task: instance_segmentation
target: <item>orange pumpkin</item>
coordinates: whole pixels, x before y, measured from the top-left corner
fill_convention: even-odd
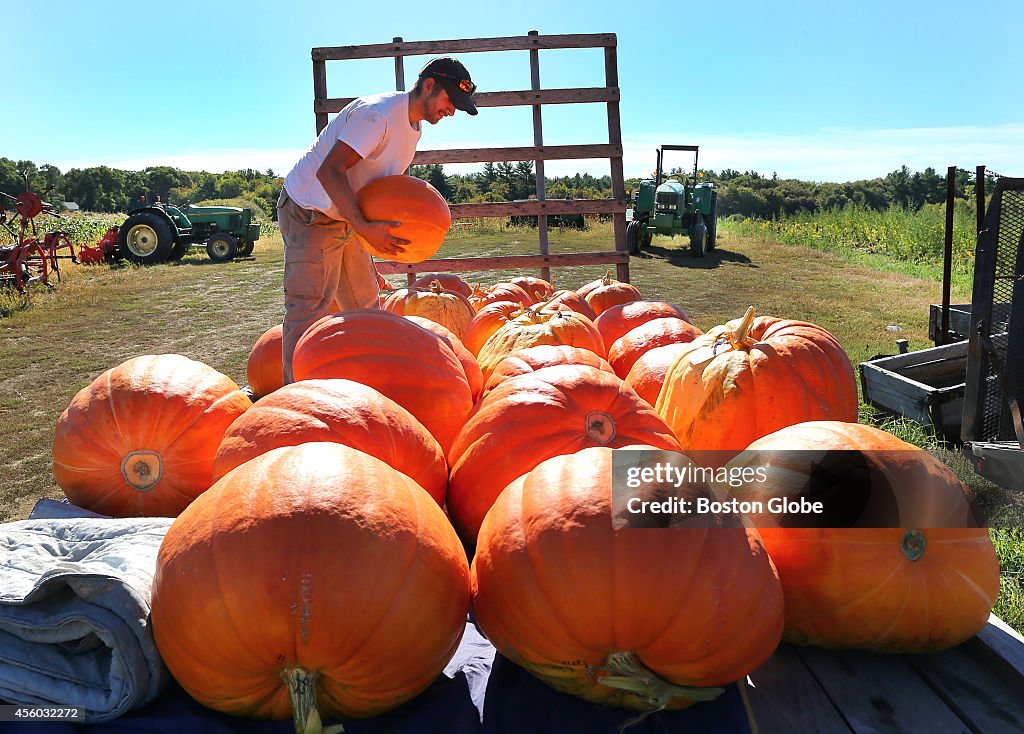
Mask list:
[[[618,377],[590,366],[562,365],[549,367],[507,379],[484,396],[458,436],[449,455],[451,470],[447,507],[460,534],[469,541],[475,538],[484,517],[498,495],[514,479],[548,458],[594,446],[618,447],[641,444],[678,451],[678,444],[661,419]]]
[[[216,481],[236,467],[275,448],[313,442],[328,441],[346,445],[378,458],[414,480],[430,494],[439,505],[443,505],[447,482],[447,467],[440,445],[411,413],[373,388],[349,380],[332,379],[328,380],[306,380],[291,384],[260,400],[231,424],[225,433],[214,460],[213,476]]]
[[[107,371],[77,393],[58,419],[52,447],[54,478],[71,503],[96,512],[118,517],[139,516],[176,516],[196,497],[211,487],[214,456],[227,427],[251,406],[251,401],[231,379],[204,364],[176,354],[139,356]]]
[[[779,527],[793,522],[785,516],[769,513],[753,517],[779,573],[785,595],[786,640],[831,648],[859,648],[883,652],[934,652],[965,642],[984,627],[1000,590],[999,563],[987,529],[976,527],[970,492],[949,468],[925,451],[871,426],[820,420],[786,428],[757,440],[730,465],[767,467],[767,481],[749,483],[735,493],[739,499],[762,501],[783,497],[823,501],[825,513],[819,523],[830,527]],[[842,476],[842,486],[823,485],[823,476]]]
[[[295,380],[338,378],[350,379],[374,388],[401,405],[416,417],[439,442],[446,453],[473,406],[472,391],[460,360],[451,347],[438,335],[394,313],[375,309],[353,309],[328,316],[311,325],[297,343],[293,361]]]
[[[500,361],[492,372],[484,390],[489,391],[508,378],[532,372],[545,367],[569,364],[590,366],[614,375],[614,370],[607,361],[590,350],[578,347],[562,345],[538,345],[514,352]]]
[[[599,356],[605,356],[605,348],[600,336],[592,322],[586,317],[572,311],[541,311],[530,309],[521,315],[511,319],[495,331],[480,350],[477,357],[485,382],[500,361],[514,352],[527,347],[544,344],[577,346],[589,349]]]
[[[612,270],[607,270],[604,276],[593,281],[591,281],[576,289],[575,292],[579,295],[584,298],[592,291],[606,284],[606,282],[613,281],[618,282],[612,276]]]
[[[616,373],[621,377],[625,378],[635,363],[643,354],[651,349],[673,343],[689,343],[702,334],[701,330],[689,323],[673,316],[651,320],[637,326],[615,341],[609,348],[608,359]]]
[[[685,527],[614,529],[612,513],[612,449],[597,447],[549,459],[511,483],[494,504],[481,528],[471,573],[474,616],[498,651],[555,689],[600,704],[647,710],[675,709],[715,697],[724,685],[738,680],[765,662],[777,648],[782,629],[783,599],[777,575],[755,532],[740,526],[707,528]]]
[[[370,717],[385,712],[414,697],[433,682],[456,649],[464,629],[469,597],[468,566],[463,549],[442,510],[415,482],[378,459],[337,443],[311,443],[271,450],[228,473],[173,523],[160,546],[152,592],[152,628],[161,656],[177,682],[202,705],[237,716],[294,720],[304,732],[308,720],[337,716]]]
[[[636,327],[654,319],[675,317],[691,323],[685,312],[677,306],[671,303],[656,301],[635,301],[609,307],[596,318],[595,323],[606,345],[611,345],[618,339]]]
[[[811,420],[835,420],[856,422],[858,415],[857,385],[850,360],[837,340],[824,329],[811,323],[767,317],[755,318],[753,306],[743,318],[714,328],[693,340],[668,371],[656,408],[676,434],[685,450],[711,450],[737,453],[756,439],[790,425]]]
[[[427,260],[437,252],[446,237],[451,225],[451,217],[449,208],[443,197],[428,183],[418,178],[404,175],[393,175],[374,179],[356,193],[356,200],[364,217],[369,221],[394,221],[400,224],[389,231],[397,237],[409,241],[397,255],[386,255],[373,250],[356,234],[357,239],[373,256],[404,263],[417,263]]]
[[[283,328],[281,324],[276,324],[265,331],[255,342],[250,352],[247,363],[247,379],[249,388],[257,399],[273,392],[283,386],[282,347],[282,338]]]
[[[488,304],[500,301],[515,301],[527,308],[535,303],[535,299],[521,287],[507,282],[502,282],[486,288],[476,285],[469,299],[478,312]]]
[[[548,281],[541,278],[529,276],[520,276],[511,279],[509,282],[520,287],[528,293],[535,303],[546,300],[554,294],[555,290],[554,286]]]
[[[395,291],[384,301],[384,309],[404,316],[421,316],[440,324],[461,339],[476,312],[466,297],[456,292],[445,290],[439,280],[435,280],[427,288],[408,288]]]
[[[662,389],[667,371],[684,350],[686,343],[675,342],[662,346],[652,348],[645,352],[637,359],[624,379],[645,401],[654,406]]]
[[[568,290],[558,290],[544,304],[540,306],[540,310],[551,311],[565,310],[577,312],[593,321],[597,319],[597,315],[593,308],[588,304],[584,298],[574,291]]]
[[[459,276],[451,273],[428,273],[421,275],[412,282],[410,287],[429,287],[435,280],[439,282],[444,289],[458,293],[468,297],[472,292],[473,288]]]
[[[584,297],[588,304],[594,309],[595,313],[599,316],[610,307],[636,301],[642,301],[643,297],[639,290],[633,285],[616,280],[607,275],[600,285],[589,290]]]
[[[477,355],[482,347],[494,332],[514,317],[524,313],[525,307],[517,301],[497,301],[488,304],[479,309],[467,328],[463,341],[472,354]]]
[[[436,334],[444,340],[456,355],[462,366],[472,393],[474,401],[479,397],[483,390],[483,381],[482,374],[475,356],[469,351],[458,337],[444,326],[429,319],[417,316],[405,316],[412,322]]]

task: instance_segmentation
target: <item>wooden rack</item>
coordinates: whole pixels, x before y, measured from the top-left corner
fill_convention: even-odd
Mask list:
[[[615,264],[618,280],[629,282],[629,257],[625,240],[627,198],[624,185],[616,43],[616,34],[541,35],[531,30],[526,36],[410,42],[395,37],[392,43],[352,46],[312,48],[315,111],[317,135],[328,125],[328,115],[341,111],[353,98],[328,98],[326,61],[392,57],[395,64],[396,90],[405,90],[404,57],[416,55],[450,55],[484,52],[529,50],[532,89],[475,93],[474,100],[478,108],[518,106],[532,106],[534,146],[417,151],[414,165],[495,162],[533,160],[537,179],[536,200],[455,204],[450,206],[453,218],[509,217],[515,215],[538,216],[539,254],[433,259],[416,265],[381,261],[377,269],[384,274],[406,273],[411,282],[416,272],[433,271],[459,272],[513,268],[540,268],[542,278],[550,279],[550,267]],[[612,198],[599,200],[546,199],[545,192],[544,162],[548,160],[608,158],[611,164]],[[544,146],[541,111],[543,104],[605,103],[607,105],[608,143]],[[541,89],[539,75],[539,50],[576,48],[603,48],[606,87]],[[547,214],[612,214],[614,229],[614,251],[550,254],[548,244]]]

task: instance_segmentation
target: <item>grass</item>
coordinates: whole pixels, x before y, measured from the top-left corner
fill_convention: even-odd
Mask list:
[[[269,233],[258,241],[253,257],[222,264],[213,264],[199,247],[181,261],[148,268],[66,265],[61,283],[53,291],[33,293],[26,302],[0,290],[0,374],[5,388],[0,392],[0,465],[5,466],[5,480],[0,488],[0,521],[24,518],[38,498],[62,496],[52,479],[50,448],[57,419],[76,392],[108,368],[139,354],[178,353],[209,364],[244,385],[247,355],[255,339],[282,317],[283,252],[280,237]],[[912,350],[928,347],[928,304],[940,302],[941,286],[928,270],[909,271],[865,253],[839,248],[817,250],[781,241],[771,229],[724,221],[720,226],[718,248],[702,261],[691,258],[685,238],[655,238],[651,248],[630,261],[631,280],[649,299],[677,302],[702,330],[739,316],[753,303],[760,313],[810,320],[830,330],[845,346],[854,364],[880,353],[896,353],[895,339],[906,338]],[[995,612],[1015,628],[1023,630],[1024,499],[981,480],[959,454],[916,423],[880,414],[864,405],[860,417],[937,454],[973,487],[996,530],[991,531],[1003,564],[1003,591]],[[506,227],[491,219],[457,225],[438,257],[536,253],[536,230]],[[612,249],[611,224],[597,224],[583,232],[551,230],[552,253]],[[558,287],[575,288],[604,274],[603,266],[556,268],[551,278]],[[511,276],[510,271],[465,273],[468,282],[492,283]],[[954,302],[970,301],[969,287],[962,280],[954,284]]]

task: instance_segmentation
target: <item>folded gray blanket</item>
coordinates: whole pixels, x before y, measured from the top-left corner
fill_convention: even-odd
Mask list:
[[[40,518],[36,510],[32,519],[0,524],[0,700],[15,704],[74,706],[84,709],[86,721],[98,722],[113,719],[156,698],[170,679],[157,650],[149,625],[150,597],[157,552],[172,518],[109,519],[98,517],[72,517],[75,508],[50,511],[61,518]]]

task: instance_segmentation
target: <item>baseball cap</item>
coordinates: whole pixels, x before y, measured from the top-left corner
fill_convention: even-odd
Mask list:
[[[436,79],[448,93],[449,98],[457,109],[464,111],[471,115],[478,115],[478,110],[471,96],[477,89],[464,65],[452,57],[438,57],[430,61],[424,66],[419,75],[420,78],[431,77]]]

